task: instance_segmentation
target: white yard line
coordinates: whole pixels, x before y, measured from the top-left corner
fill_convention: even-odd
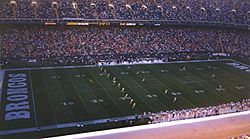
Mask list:
[[[231,117],[234,117],[244,115],[249,115],[250,113],[250,111],[243,111],[245,112],[241,112],[228,114],[221,115],[208,117],[200,118],[193,119],[181,120],[170,122],[166,122],[154,124],[144,125],[129,127],[114,129],[100,131],[85,133],[76,134],[63,136],[49,138],[52,139],[63,139],[82,138],[89,138],[93,137],[98,138],[104,138],[108,136],[106,135],[111,135],[112,138],[112,134],[116,134],[132,132],[134,133],[137,131],[147,130],[148,131],[150,129],[155,129],[165,127],[176,126],[178,125],[191,124],[195,123],[208,121],[220,119]]]
[[[231,61],[242,64],[243,65],[250,68],[250,65],[245,64],[245,63],[240,62],[236,60],[234,60],[232,59]]]
[[[191,123],[200,122],[231,117],[235,116],[244,115],[250,114],[250,111],[244,111],[246,112],[242,112],[213,116],[193,119],[181,120],[169,122],[165,122],[157,124],[144,125],[140,126],[128,127],[123,128],[100,131],[85,133],[78,134],[65,136],[59,138],[77,138],[82,137],[80,138],[89,137],[94,137],[113,134],[116,133],[122,133],[141,130],[158,128],[161,127],[172,126]],[[28,128],[9,130],[0,131],[0,135],[5,135],[17,133],[30,132],[35,131],[39,131],[69,127],[75,127],[79,124],[88,125],[88,124],[101,123],[105,123],[107,119],[94,120],[90,121],[78,122],[73,123],[57,124],[48,126],[44,126],[38,127],[36,114],[33,90],[31,76],[31,72],[30,75],[30,76],[32,95],[36,125],[36,127],[32,128]],[[102,66],[113,66],[128,65],[157,64],[161,64],[182,63],[190,63],[209,62],[228,61],[232,61],[243,64],[243,63],[230,59],[221,59],[217,60],[203,60],[181,61],[165,62],[153,63],[137,63],[127,64],[105,65]],[[25,68],[9,69],[1,70],[2,78],[3,82],[5,70],[6,71],[12,71],[27,70],[31,71],[29,70],[51,69],[58,69],[71,68],[92,67],[97,67],[97,65],[84,65],[80,66],[74,66],[52,67],[47,67],[29,68]],[[1,103],[2,88],[0,88],[0,101]],[[118,119],[124,119],[129,117],[118,117]],[[117,120],[117,118],[110,118],[107,120]],[[129,116],[130,118],[134,116]],[[246,66],[250,67],[249,65]]]
[[[1,70],[0,83],[0,106],[1,104],[2,96],[3,88],[3,84],[4,80],[5,72],[4,70]]]
[[[169,64],[173,63],[171,64],[180,63],[193,63],[210,62],[227,61],[234,61],[231,59],[220,59],[216,60],[199,60],[183,61],[179,61],[163,62],[157,62],[145,63],[141,62],[135,63],[122,63],[110,65],[106,64],[108,65],[101,65],[104,66],[113,66],[130,65],[139,65],[156,64]],[[8,69],[4,69],[7,71],[11,71],[28,70],[37,70],[46,69],[44,70],[49,69],[59,69],[74,68],[91,67],[98,67],[98,65],[81,65],[79,66],[64,66],[48,67],[42,67],[20,68]]]
[[[219,115],[206,117],[190,119],[182,120],[178,120],[169,122],[165,122],[154,124],[149,124],[137,126],[119,128],[117,129],[111,129],[107,130],[90,132],[86,133],[82,133],[70,135],[56,137],[52,137],[52,139],[59,139],[63,138],[67,139],[76,138],[82,138],[95,137],[109,135],[130,132],[142,130],[159,128],[164,127],[174,126],[202,122],[220,119],[245,115],[250,115],[250,110],[246,111],[240,112],[225,114]],[[105,123],[109,120],[110,121],[115,121],[130,120],[135,119],[136,115],[132,115],[132,116],[119,117],[103,119],[87,121],[70,123],[58,124],[51,125],[47,126],[42,126],[38,128],[32,127],[34,128],[29,128],[17,129],[0,131],[0,136],[3,135],[8,135],[17,133],[21,133],[39,131],[44,131],[53,129],[57,129],[69,127],[77,127],[77,125],[91,125],[96,124]]]
[[[54,129],[57,129],[69,127],[77,127],[77,125],[92,125],[104,123],[107,123],[107,121],[111,121],[109,122],[116,121],[122,121],[136,119],[136,115],[132,115],[132,116],[119,117],[103,119],[87,121],[77,122],[67,123],[61,124],[57,124],[46,126],[36,127],[28,128],[16,129],[10,130],[6,130],[0,131],[0,136],[2,135],[6,135],[18,133],[30,132],[37,131],[42,131]]]
[[[34,97],[33,88],[32,83],[31,72],[29,69],[29,75],[30,83],[31,87],[30,85],[31,89],[32,98],[33,106],[33,110],[34,114],[35,122],[36,127],[38,127],[37,117],[36,113],[36,109]]]

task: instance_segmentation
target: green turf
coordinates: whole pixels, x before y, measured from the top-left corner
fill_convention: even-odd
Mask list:
[[[107,118],[127,116],[137,114],[143,114],[143,112],[158,112],[168,110],[177,110],[215,105],[232,101],[235,102],[246,98],[250,98],[250,73],[235,68],[224,64],[227,62],[203,62],[199,63],[160,64],[142,65],[118,66],[103,67],[110,76],[108,79],[105,75],[99,75],[103,72],[97,67],[88,67],[78,68],[37,70],[23,71],[29,73],[32,85],[34,97],[37,126],[41,126],[58,124],[75,122],[93,120]],[[121,88],[125,88],[125,93],[135,101],[136,105],[133,110],[129,104],[129,100],[120,100],[119,98],[125,95],[120,92]],[[111,82],[114,76],[121,85],[120,89]],[[226,90],[220,92],[215,90],[220,83]],[[174,96],[171,92],[181,92],[181,95]],[[194,90],[204,90],[205,92],[197,94]],[[6,71],[5,76],[11,73],[15,73],[17,71]],[[95,103],[90,101],[94,99],[104,101]],[[244,86],[245,88],[237,90],[236,86]],[[62,104],[65,102],[74,104],[65,106]],[[146,73],[135,74],[139,71],[145,71]],[[180,71],[182,67],[186,67],[186,71]],[[127,72],[128,74],[122,75],[121,72]],[[174,97],[177,97],[177,101],[173,102]],[[163,94],[167,88],[168,94]],[[214,78],[211,77],[212,74],[216,74]],[[153,97],[145,97],[150,95]],[[164,70],[167,72],[160,72]],[[141,81],[145,78],[144,82]]]

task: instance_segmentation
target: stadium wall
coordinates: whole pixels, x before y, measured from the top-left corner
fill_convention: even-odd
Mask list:
[[[208,27],[213,27],[228,28],[232,28],[250,30],[250,25],[244,24],[237,24],[227,23],[217,22],[197,21],[188,21],[160,20],[112,20],[94,19],[96,20],[88,19],[75,18],[55,19],[6,19],[2,18],[4,19],[0,19],[0,27],[3,26],[31,25],[54,26],[60,25],[67,26],[117,26],[130,27],[141,26],[139,27],[145,26],[149,27],[170,26],[181,26]]]
[[[236,136],[238,136],[250,133],[250,111],[246,111],[244,112],[234,113],[222,115],[193,119],[184,120],[169,122],[167,122],[156,124],[137,126],[124,128],[114,129],[101,131],[85,133],[71,135],[49,138],[52,139],[67,139],[71,138],[90,139],[118,139],[116,138],[123,139],[136,139],[140,138],[147,139],[153,139],[151,138],[159,139],[176,138],[180,139],[184,138],[191,139],[189,138],[196,139],[212,139],[210,138],[217,139],[224,139]]]

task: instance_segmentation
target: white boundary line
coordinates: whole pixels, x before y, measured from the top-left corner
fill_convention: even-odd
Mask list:
[[[234,60],[232,59],[231,61],[241,64],[248,67],[249,69],[250,67],[250,65],[240,62],[236,60]]]
[[[54,137],[48,138],[51,139],[64,139],[81,138],[85,138],[94,137],[98,138],[98,137],[107,135],[123,133],[136,131],[143,130],[153,129],[157,128],[173,126],[186,124],[190,124],[199,122],[203,122],[213,120],[221,119],[225,118],[238,116],[245,115],[249,115],[250,113],[250,111],[245,111],[243,112],[233,113],[221,115],[208,117],[200,118],[193,119],[181,120],[170,122],[166,122],[155,124],[143,125],[139,126],[129,127],[114,129],[100,131],[85,133],[76,134],[63,136]]]
[[[33,89],[32,82],[31,73],[29,69],[29,74],[30,86],[31,90],[30,88],[32,96],[33,107],[34,117],[36,127],[38,127],[37,116],[36,111],[36,107],[35,103]]]
[[[0,104],[1,106],[2,99],[3,85],[4,80],[5,72],[4,70],[1,70],[0,84]]]
[[[161,127],[172,126],[176,125],[192,123],[206,121],[224,118],[241,115],[250,114],[250,111],[244,111],[246,112],[241,112],[237,113],[227,114],[202,118],[193,119],[181,120],[169,122],[164,122],[159,124],[155,124],[138,126],[115,129],[100,131],[85,133],[78,134],[60,137],[61,138],[65,138],[92,137],[103,135],[107,135],[117,133],[122,133],[127,132],[140,130],[157,128]],[[243,63],[230,59],[221,59],[217,60],[202,60],[182,61],[165,62],[149,63],[137,63],[125,64],[105,65],[102,66],[111,66],[130,65],[137,65],[156,64],[162,64],[181,63],[190,63],[209,62],[228,61],[232,61],[237,62],[243,64]],[[29,70],[48,69],[56,69],[71,68],[90,67],[97,67],[97,65],[84,65],[80,66],[72,66],[52,67],[47,67],[29,68],[25,68],[9,69],[1,70],[1,74],[4,76],[5,71],[10,71],[27,70],[31,71]],[[39,131],[39,129],[35,128],[27,128],[22,129],[19,129],[6,131],[1,131],[0,133],[3,135],[7,133],[7,134],[23,132]],[[2,88],[0,88],[0,101],[1,103],[1,98]],[[59,125],[51,125],[54,126],[61,126]],[[31,89],[33,89],[32,86],[31,84]],[[2,79],[4,78],[3,76]],[[34,97],[33,100],[34,102]]]
[[[136,116],[137,115],[134,115],[130,116],[120,117],[108,118],[104,119],[94,120],[79,122],[70,123],[58,124],[51,125],[38,127],[24,128],[19,129],[7,130],[0,131],[0,136],[2,135],[6,135],[18,133],[30,132],[37,131],[42,131],[54,129],[57,129],[69,127],[77,127],[79,125],[84,125],[82,126],[98,124],[103,123],[107,123],[107,121],[108,121],[112,122],[117,121],[134,120]]]
[[[139,65],[156,64],[169,64],[174,63],[172,64],[177,63],[195,63],[206,62],[210,62],[227,61],[232,61],[232,59],[214,59],[212,60],[199,60],[183,61],[179,61],[163,62],[148,62],[142,63],[144,62],[132,63],[128,63],[124,64],[124,63],[109,65],[110,64],[102,65],[100,66],[114,66],[131,65]],[[11,71],[28,70],[32,70],[49,69],[57,69],[74,68],[91,67],[98,67],[98,65],[82,65],[78,66],[65,66],[49,67],[42,67],[26,68],[22,68],[8,69],[4,69],[7,71]]]

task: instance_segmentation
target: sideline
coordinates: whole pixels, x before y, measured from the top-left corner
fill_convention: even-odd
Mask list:
[[[122,133],[139,131],[143,130],[154,129],[164,127],[175,126],[180,125],[191,124],[195,123],[208,121],[221,119],[226,118],[239,116],[246,115],[250,115],[250,111],[245,111],[243,112],[233,113],[221,115],[208,117],[193,119],[182,120],[170,122],[166,122],[155,124],[144,125],[131,127],[127,127],[123,128],[106,130],[93,132],[76,134],[63,136],[53,137],[47,139],[64,139],[81,138],[88,138],[92,137],[101,138],[101,136],[103,136]]]
[[[250,68],[250,65],[240,62],[236,60],[231,59],[232,62],[233,60],[233,62],[241,64],[249,68]]]
[[[127,127],[98,131],[83,133],[68,135],[54,137],[48,138],[51,139],[61,139],[82,138],[95,137],[108,135],[122,133],[137,131],[142,130],[159,128],[164,127],[174,126],[202,122],[220,119],[245,115],[249,115],[250,117],[250,110],[248,111],[247,111],[232,113],[206,117],[190,119],[165,122],[153,124],[149,124],[137,126]],[[107,120],[114,121],[127,119],[125,120],[130,120],[135,118],[135,116],[128,116],[126,117],[120,117],[105,119],[96,120],[81,122],[58,124],[46,126],[29,128],[24,128],[20,129],[8,130],[0,131],[0,136],[3,135],[7,135],[19,133],[32,132],[49,130],[54,129],[58,129],[68,127],[76,127],[100,123],[107,122]]]
[[[231,59],[215,59],[211,60],[199,60],[183,61],[176,61],[164,62],[159,60],[153,61],[155,62],[143,61],[130,63],[126,62],[117,64],[118,63],[112,64],[96,65],[88,65],[72,66],[64,66],[48,67],[42,67],[20,68],[9,69],[5,69],[5,71],[11,71],[28,70],[33,70],[50,69],[57,69],[74,68],[91,67],[105,66],[109,67],[107,66],[113,66],[130,65],[139,65],[156,64],[170,64],[174,63],[172,64],[179,63],[196,63],[207,62],[211,62],[228,61],[234,61]]]
[[[0,105],[1,107],[2,96],[3,88],[3,84],[4,80],[5,72],[4,70],[1,70],[0,83]]]
[[[79,128],[83,127],[87,125],[91,125],[104,123],[111,122],[119,121],[132,120],[136,119],[136,115],[132,115],[132,116],[119,117],[103,119],[87,121],[78,122],[70,123],[58,124],[46,126],[36,127],[28,128],[16,129],[10,130],[6,130],[0,131],[0,136],[2,135],[6,135],[18,133],[30,132],[39,131],[51,130],[52,129],[57,129],[69,127],[79,127]]]

